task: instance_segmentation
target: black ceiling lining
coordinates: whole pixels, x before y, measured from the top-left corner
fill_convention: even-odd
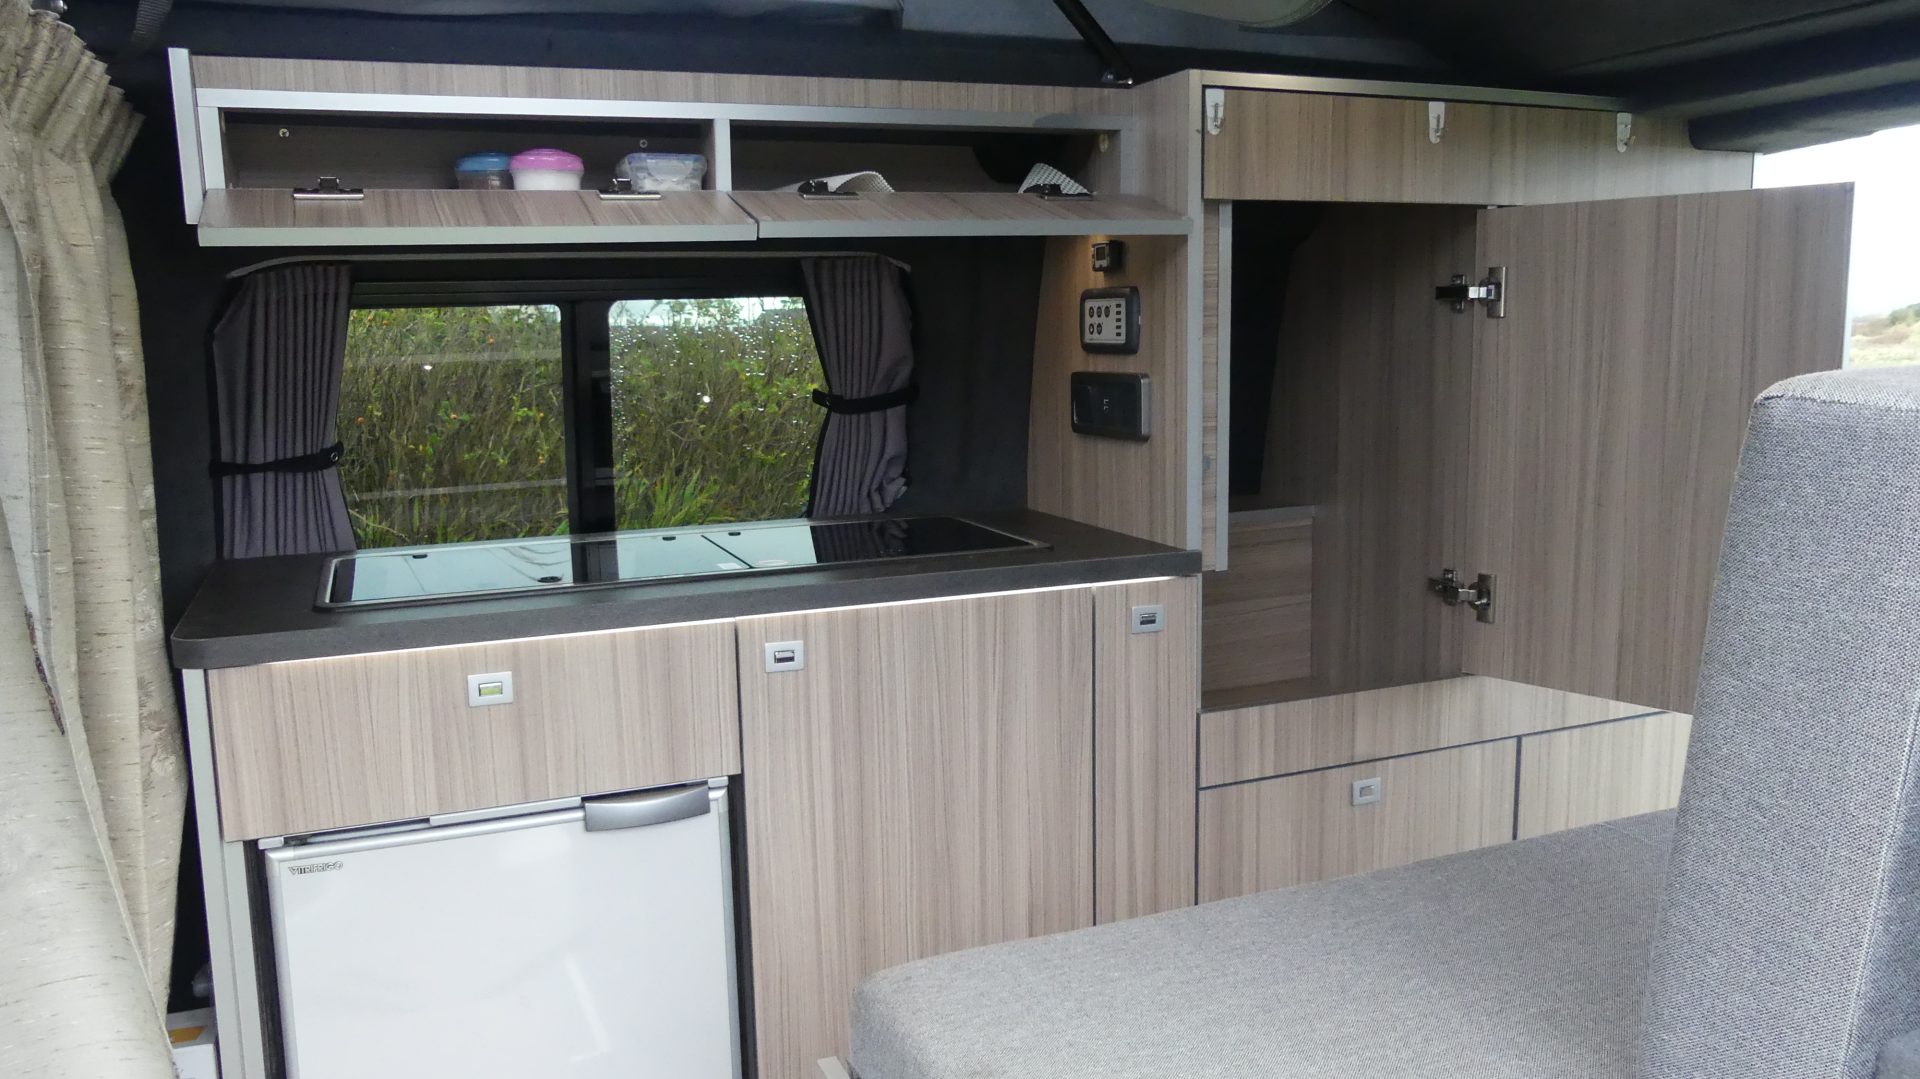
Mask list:
[[[1689,123],[1693,144],[1704,149],[1722,149],[1769,153],[1866,135],[1878,130],[1920,124],[1920,82],[1909,82],[1768,107],[1696,118]]]
[[[1626,76],[1712,58],[1743,54],[1776,46],[1789,46],[1812,37],[1876,27],[1901,18],[1920,16],[1920,0],[1853,0],[1849,3],[1788,1],[1771,18],[1702,26],[1701,33],[1689,38],[1648,45],[1565,67],[1562,74],[1577,78]]]
[[[1555,88],[1577,89],[1583,80],[1642,73],[1670,65],[1820,33],[1883,22],[1920,12],[1920,0],[1629,0],[1599,4],[1588,0],[1343,0],[1447,56],[1468,73],[1481,72],[1504,79],[1546,80]]]
[[[1920,15],[1891,23],[1784,44],[1773,44],[1735,55],[1673,66],[1659,72],[1658,80],[1649,80],[1631,98],[1638,108],[1692,117],[1747,110],[1920,80]]]
[[[1920,0],[1621,0],[1343,0],[1295,32],[1247,32],[1248,52],[1122,43],[1142,81],[1191,67],[1591,93],[1623,98],[1635,109],[1688,118],[1696,144],[1705,148],[1772,151],[1920,121]],[[876,20],[841,23],[702,15],[430,16],[180,0],[158,43],[219,55],[610,68],[1097,85],[1101,68],[1076,39],[906,29]],[[66,16],[95,48],[110,56],[127,40],[134,0],[86,0]],[[164,67],[154,55],[112,69],[148,113],[166,109]],[[1354,57],[1405,57],[1403,62],[1366,62]]]

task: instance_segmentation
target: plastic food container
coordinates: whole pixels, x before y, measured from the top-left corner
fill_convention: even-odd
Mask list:
[[[458,188],[463,190],[484,189],[504,189],[513,186],[510,170],[511,156],[505,153],[493,152],[483,152],[462,157],[453,165]]]
[[[522,190],[579,190],[584,167],[580,158],[568,152],[547,148],[538,148],[524,151],[513,156],[509,164],[514,188]]]
[[[626,155],[616,168],[616,176],[630,180],[634,189],[646,191],[696,191],[701,189],[707,163],[704,155],[655,152],[637,152]]]

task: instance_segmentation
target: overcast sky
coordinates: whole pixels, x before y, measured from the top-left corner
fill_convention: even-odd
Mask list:
[[[1851,181],[1856,184],[1849,306],[1854,315],[1877,314],[1920,301],[1920,126],[1881,132],[1871,136],[1759,157],[1754,185],[1768,187]]]

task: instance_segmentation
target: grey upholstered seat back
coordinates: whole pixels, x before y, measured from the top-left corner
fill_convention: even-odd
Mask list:
[[[1727,527],[1665,900],[1655,939],[1646,1003],[1643,1066],[1648,1079],[1870,1077],[1882,1043],[1920,1024],[1920,797],[1915,755],[1920,689],[1920,372],[1919,368],[1829,373],[1789,380],[1768,391],[1755,407]]]

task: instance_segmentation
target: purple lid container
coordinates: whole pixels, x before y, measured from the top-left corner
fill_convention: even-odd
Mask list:
[[[543,170],[580,173],[584,171],[583,161],[577,156],[564,151],[548,148],[536,148],[524,151],[513,156],[509,164],[511,170]]]

